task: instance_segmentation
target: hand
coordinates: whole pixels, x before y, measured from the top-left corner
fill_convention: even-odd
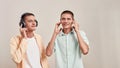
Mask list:
[[[79,32],[79,24],[77,22],[73,21],[73,23],[72,27],[74,28],[75,32]]]
[[[27,29],[28,28],[20,28],[20,32],[23,38],[27,38],[27,33],[26,35]]]
[[[55,34],[59,34],[62,29],[63,28],[59,28],[59,27],[61,23],[62,22],[57,22],[59,23],[56,23],[54,31]]]

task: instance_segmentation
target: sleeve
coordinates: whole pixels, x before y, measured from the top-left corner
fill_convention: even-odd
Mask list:
[[[48,62],[45,50],[45,48],[46,47],[42,46],[43,50],[42,52],[42,56],[41,60],[42,66],[44,68],[49,68]]]
[[[10,44],[10,52],[12,56],[13,61],[16,63],[20,63],[22,61],[23,57],[24,53],[25,55],[26,47],[26,39],[22,39],[21,41],[22,42],[18,43],[20,40],[17,39],[19,38],[14,37],[12,39],[11,37]]]
[[[85,32],[84,31],[80,31],[80,33],[84,41],[87,45],[89,45],[89,41],[87,37]]]
[[[48,62],[46,54],[46,47],[44,45],[43,40],[41,36],[38,37],[40,38],[39,42],[41,42],[42,52],[41,56],[42,54],[41,61],[42,68],[49,68]]]

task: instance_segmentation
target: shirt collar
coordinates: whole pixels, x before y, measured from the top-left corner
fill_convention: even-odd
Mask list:
[[[63,36],[68,35],[64,33],[63,30],[61,30],[60,35],[61,36]],[[73,28],[72,31],[71,31],[67,34],[75,34],[73,33],[75,32]]]

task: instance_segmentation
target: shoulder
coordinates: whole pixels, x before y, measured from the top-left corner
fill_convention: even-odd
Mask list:
[[[11,36],[10,43],[19,43],[21,41],[22,37],[21,35],[16,35],[12,37]]]
[[[17,40],[21,38],[21,35],[16,35],[12,36],[10,40]]]

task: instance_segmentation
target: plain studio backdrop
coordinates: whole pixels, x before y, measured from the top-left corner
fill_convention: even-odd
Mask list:
[[[16,35],[19,34],[19,28],[18,24],[20,19],[21,14],[22,14],[25,12],[30,12],[34,13],[39,23],[36,32],[42,36],[45,46],[47,46],[47,44],[49,41],[52,35],[54,28],[55,23],[59,22],[60,14],[61,12],[65,10],[69,10],[73,11],[75,15],[75,19],[80,25],[80,29],[85,31],[90,42],[90,50],[89,54],[85,56],[83,55],[82,57],[85,68],[120,68],[120,0],[0,0],[0,68],[16,68],[16,67],[15,63],[11,60],[10,52],[10,48],[9,43],[11,37]],[[50,57],[48,57],[48,60],[51,68],[55,68],[55,61],[54,54]]]

